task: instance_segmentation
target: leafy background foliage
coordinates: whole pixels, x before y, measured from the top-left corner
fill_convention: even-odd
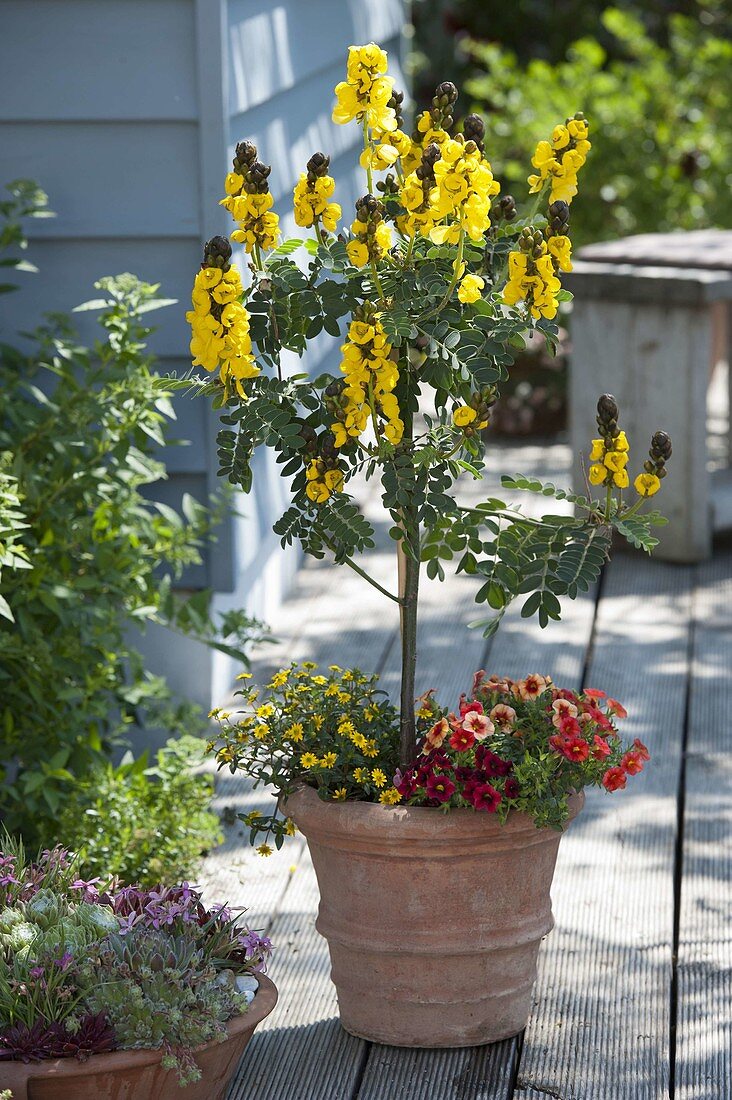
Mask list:
[[[184,600],[173,588],[184,567],[199,562],[202,539],[210,537],[216,513],[187,497],[180,513],[154,499],[154,485],[166,472],[156,453],[167,442],[174,415],[170,388],[146,353],[147,313],[163,305],[155,287],[124,274],[98,282],[100,297],[81,308],[99,311],[100,337],[92,348],[81,345],[67,316],[51,316],[38,330],[30,354],[6,343],[0,345],[0,588],[0,813],[9,829],[20,832],[31,845],[67,840],[59,830],[74,827],[74,843],[88,842],[90,865],[137,874],[169,873],[175,878],[218,835],[215,819],[201,811],[211,796],[210,780],[191,774],[192,742],[181,751],[170,745],[152,768],[145,756],[115,769],[110,762],[133,725],[149,725],[176,734],[204,729],[201,715],[188,702],[173,699],[164,680],[150,673],[131,641],[132,627],[155,621],[219,648],[246,662],[246,644],[263,633],[260,625],[235,612],[214,625],[208,614],[209,593],[200,591]],[[11,197],[0,208],[7,222],[0,238],[10,252],[3,266],[18,269],[24,243],[21,217],[45,210],[45,196],[32,184],[21,181],[10,186]],[[98,792],[103,792],[111,814],[100,819]],[[123,838],[136,838],[130,852],[123,856]],[[68,806],[60,826],[56,816]]]
[[[437,81],[450,77],[464,83],[467,94],[461,109],[481,111],[487,120],[487,154],[499,166],[503,189],[520,198],[526,194],[526,168],[537,140],[550,133],[557,118],[579,108],[592,119],[592,152],[583,171],[583,191],[592,198],[572,208],[572,236],[577,245],[635,233],[732,226],[729,197],[732,138],[728,121],[732,107],[730,12],[728,0],[652,4],[642,0],[609,8],[598,2],[551,5],[524,0],[505,9],[487,8],[476,0],[444,0],[439,4],[414,3],[419,88],[425,100]]]

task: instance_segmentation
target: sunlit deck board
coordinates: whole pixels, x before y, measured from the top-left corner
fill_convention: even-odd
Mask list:
[[[535,1100],[535,1093],[570,1100],[661,1100],[669,1091],[669,1020],[674,919],[674,872],[678,781],[681,762],[689,658],[691,570],[620,556],[609,565],[603,585],[585,686],[603,687],[626,704],[631,716],[622,726],[629,737],[638,736],[651,748],[652,760],[642,775],[629,780],[627,791],[608,795],[603,791],[588,792],[587,805],[563,841],[552,893],[557,926],[543,948],[533,1010],[526,1033],[515,1095],[516,1100]]]
[[[732,765],[730,723],[730,671],[732,667],[732,552],[728,547],[700,570],[696,601],[694,639],[685,770],[678,948],[678,999],[675,1084],[677,1100],[704,1100],[732,1096]]]

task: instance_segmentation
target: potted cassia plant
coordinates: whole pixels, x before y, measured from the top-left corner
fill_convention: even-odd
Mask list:
[[[61,848],[44,852],[30,863],[19,846],[6,839],[0,857],[0,1084],[17,1100],[116,1100],[123,1096],[168,1100],[183,1094],[195,1100],[223,1100],[241,1054],[258,1023],[272,1011],[277,999],[276,988],[263,974],[271,943],[248,928],[224,906],[205,907],[199,892],[186,884],[148,889],[111,883],[105,888],[78,878],[78,862]]]
[[[382,49],[373,44],[349,49],[346,80],[337,86],[334,121],[361,127],[366,188],[349,229],[337,231],[341,213],[325,153],[314,152],[294,190],[295,222],[310,232],[307,239],[278,242],[279,227],[268,185],[269,168],[249,141],[238,144],[222,202],[238,224],[231,236],[248,257],[246,281],[232,263],[232,245],[222,236],[207,242],[190,312],[193,364],[217,375],[180,384],[198,386],[222,411],[219,451],[223,475],[246,492],[252,485],[252,456],[259,446],[271,447],[292,487],[291,504],[274,526],[284,545],[299,539],[306,552],[354,569],[392,604],[401,621],[401,696],[398,710],[380,694],[374,678],[357,670],[284,668],[264,691],[244,687],[242,713],[221,714],[221,735],[210,743],[221,765],[243,769],[279,792],[282,813],[246,819],[263,855],[298,826],[308,839],[321,891],[318,927],[328,939],[343,1025],[358,1035],[393,1044],[444,1046],[490,1042],[518,1032],[526,1022],[539,942],[551,925],[549,890],[561,832],[580,808],[585,784],[619,788],[648,756],[643,746],[623,746],[613,723],[623,710],[597,692],[570,693],[533,674],[515,682],[479,674],[453,714],[416,683],[420,573],[443,580],[446,561],[478,579],[477,601],[487,609],[477,626],[491,634],[514,599],[543,626],[560,617],[561,601],[587,589],[598,577],[615,532],[648,551],[656,544],[650,529],[663,518],[641,507],[660,487],[672,446],[660,431],[627,502],[629,447],[613,397],[601,396],[584,497],[520,476],[503,478],[505,486],[573,502],[576,515],[532,518],[494,498],[463,508],[453,489],[460,476],[481,477],[491,411],[516,349],[537,332],[554,348],[563,271],[571,270],[570,207],[590,144],[588,123],[580,113],[562,123],[535,149],[531,206],[521,215],[511,195],[503,195],[485,154],[483,122],[473,114],[455,131],[456,87],[444,82],[408,134]],[[395,591],[371,578],[358,556],[373,545],[374,531],[348,491],[356,474],[379,478],[398,564]],[[343,342],[339,376],[284,373],[281,352],[302,353],[323,330]]]

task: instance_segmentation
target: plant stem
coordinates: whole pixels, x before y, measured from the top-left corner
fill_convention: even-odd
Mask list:
[[[454,264],[454,269],[452,278],[444,295],[439,304],[426,313],[419,316],[416,320],[416,324],[420,324],[434,316],[439,314],[449,302],[453,292],[460,278],[462,264],[464,251],[465,233],[464,229],[461,229],[460,234],[457,254]]]
[[[414,708],[417,652],[418,599],[420,572],[420,537],[417,505],[411,500],[404,509],[402,527],[410,543],[408,553],[405,549],[404,540],[400,541],[397,548],[398,586],[400,600],[401,666],[400,722],[400,766],[409,766],[416,758],[416,728]],[[405,410],[403,414],[404,424],[404,441],[407,447],[411,447],[413,436],[413,413]]]
[[[399,577],[401,644],[400,748],[400,766],[405,767],[413,763],[416,756],[416,729],[414,707],[417,651],[418,595],[419,585],[420,563],[404,550],[403,544],[399,542],[397,552]]]
[[[373,194],[373,180],[370,156],[371,152],[371,144],[369,132],[368,120],[366,114],[364,114],[363,121],[363,142],[364,150],[368,156],[366,169],[368,194]]]
[[[386,300],[381,282],[378,273],[376,263],[372,258],[370,261],[370,265],[375,285],[379,298],[384,306],[386,306]]]
[[[416,230],[414,230],[411,235],[409,239],[409,243],[404,266],[408,267],[411,262],[415,241],[416,235]]]
[[[390,592],[364,570],[350,557],[343,558],[344,563],[381,593],[394,602],[401,603],[400,597],[396,596]],[[335,548],[328,540],[324,539],[325,545],[335,554]]]

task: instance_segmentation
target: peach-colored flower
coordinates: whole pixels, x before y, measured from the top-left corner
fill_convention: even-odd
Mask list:
[[[503,693],[511,693],[514,686],[513,682],[510,678],[492,675],[487,682],[487,686],[492,691],[497,691]]]
[[[477,741],[481,741],[494,732],[495,728],[493,722],[484,714],[474,711],[470,711],[464,716],[462,728],[472,733]]]
[[[552,704],[552,709],[554,713],[552,720],[552,724],[557,728],[559,728],[561,720],[566,717],[572,717],[576,718],[578,714],[578,710],[576,706],[567,700],[563,699],[557,699]]]
[[[510,726],[516,718],[516,710],[507,704],[499,703],[494,706],[490,712],[490,718],[500,726],[504,728]]]
[[[531,674],[517,684],[518,691],[521,698],[527,700],[538,698],[547,689],[547,680],[543,677],[536,674]]]
[[[445,739],[450,734],[450,726],[447,719],[443,718],[436,722],[433,726],[427,733],[425,737],[425,743],[423,749],[425,753],[441,747]]]
[[[471,696],[475,697],[477,695],[478,691],[482,684],[486,674],[484,670],[479,670],[474,673],[471,691]]]

